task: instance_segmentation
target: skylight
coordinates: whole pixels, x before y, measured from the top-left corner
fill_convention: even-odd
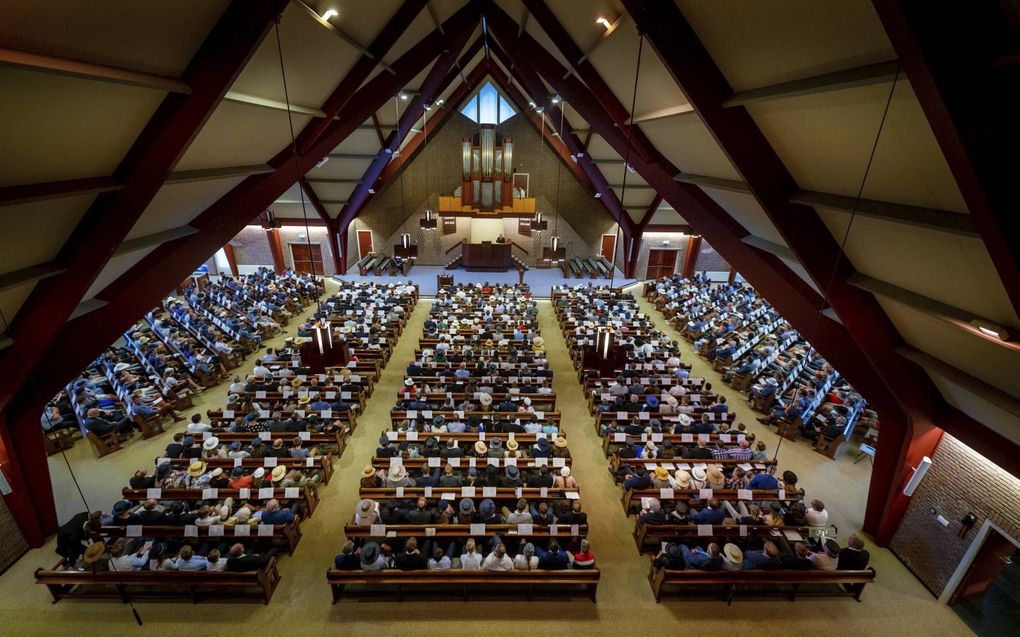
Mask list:
[[[482,124],[492,124],[503,123],[518,113],[510,104],[497,90],[491,82],[486,82],[461,110],[461,113],[473,121]]]

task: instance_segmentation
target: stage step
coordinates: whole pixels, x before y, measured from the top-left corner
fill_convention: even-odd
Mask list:
[[[463,256],[464,255],[459,255],[445,265],[445,269],[452,270],[456,269],[460,266]]]

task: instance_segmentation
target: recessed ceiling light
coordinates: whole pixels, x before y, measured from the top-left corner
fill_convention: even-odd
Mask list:
[[[331,9],[326,10],[324,14],[322,15],[322,19],[327,21],[336,16],[340,13],[335,9],[329,8]]]
[[[1006,328],[996,323],[980,319],[975,319],[971,321],[971,325],[979,330],[982,334],[1005,342],[1010,340],[1010,333]]]

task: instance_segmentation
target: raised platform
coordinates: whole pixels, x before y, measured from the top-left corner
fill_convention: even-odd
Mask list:
[[[519,280],[518,273],[514,271],[502,272],[469,272],[463,269],[447,270],[442,266],[415,265],[408,276],[375,276],[371,275],[361,276],[356,273],[333,277],[337,282],[350,281],[372,281],[380,283],[409,281],[418,285],[421,296],[435,296],[437,289],[436,276],[440,274],[453,274],[455,283],[501,283],[516,284]],[[593,285],[607,285],[610,279],[564,279],[559,269],[538,269],[532,268],[525,273],[524,282],[529,285],[536,298],[550,298],[553,285],[583,285],[589,283]],[[612,284],[616,287],[631,285],[637,281],[625,278],[618,268]]]

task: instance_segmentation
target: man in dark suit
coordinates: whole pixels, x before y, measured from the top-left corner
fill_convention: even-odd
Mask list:
[[[272,551],[262,555],[246,555],[243,544],[237,543],[231,547],[227,558],[225,570],[233,572],[243,572],[259,570],[269,561]]]
[[[837,570],[863,570],[867,568],[870,560],[870,555],[868,551],[863,548],[863,541],[855,534],[849,536],[848,541],[848,546],[839,552],[838,559]]]

